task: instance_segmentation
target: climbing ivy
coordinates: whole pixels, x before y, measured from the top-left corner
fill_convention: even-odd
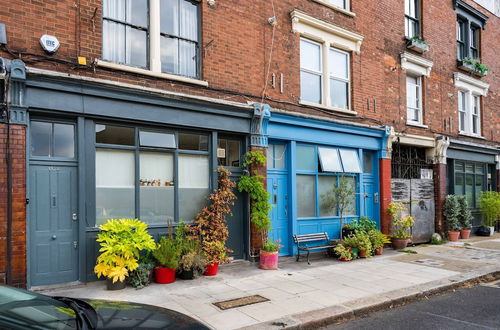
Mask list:
[[[266,165],[266,157],[262,151],[258,150],[256,151],[250,151],[245,154],[243,160],[243,165],[247,168],[244,175],[241,178],[238,184],[238,188],[240,192],[247,192],[251,200],[251,221],[255,226],[257,230],[261,232],[263,241],[265,241],[271,225],[271,221],[269,215],[272,207],[269,201],[270,195],[266,190],[263,182],[265,178],[263,175],[259,175],[257,170],[254,170],[251,176],[251,168]]]

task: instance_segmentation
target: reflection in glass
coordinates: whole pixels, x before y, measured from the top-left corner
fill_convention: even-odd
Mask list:
[[[179,133],[179,149],[187,150],[208,151],[208,136],[206,135],[195,134],[185,133]]]
[[[128,218],[135,218],[135,180],[134,151],[123,150],[103,149],[98,148],[96,151],[96,225],[104,223],[107,219]]]
[[[342,172],[342,169],[337,149],[323,148],[318,148],[318,152],[322,171],[325,172]]]
[[[319,44],[308,41],[304,39],[301,39],[300,46],[300,60],[301,69],[312,70],[310,71],[321,72],[321,47]]]
[[[475,178],[475,205],[470,204],[469,207],[479,207],[479,199],[481,191],[485,190],[484,189],[483,186],[484,180],[484,176],[482,175],[476,175]]]
[[[349,206],[346,208],[344,216],[351,215],[357,215],[356,198],[356,194],[354,194],[351,199]],[[356,181],[355,177],[354,177],[349,176],[344,178],[348,181],[348,185],[352,190],[352,191],[356,192]]]
[[[176,148],[175,135],[172,133],[164,133],[151,131],[141,130],[139,133],[140,146],[144,146],[149,147],[172,148]]]
[[[70,124],[62,124],[54,123],[54,152],[53,156],[56,157],[74,158],[75,154],[74,131],[74,126]]]
[[[225,149],[225,157],[218,157],[218,166],[240,167],[240,141],[238,140],[220,138],[222,139],[218,139],[218,149]]]
[[[32,121],[30,125],[31,139],[31,156],[40,156],[49,157],[50,155],[51,144],[52,124],[47,122],[40,122]]]
[[[454,191],[455,195],[463,195],[465,194],[464,187],[464,174],[460,173],[456,173],[455,176],[455,189]]]
[[[473,176],[474,178],[473,174],[466,174],[465,194],[467,198],[467,201],[470,206],[473,206],[474,204],[474,200],[473,191],[474,189]]]
[[[363,172],[369,174],[373,173],[373,158],[372,153],[368,152],[364,152],[363,155]]]
[[[301,83],[301,100],[316,103],[321,103],[321,77],[322,76],[302,71],[301,71],[300,75]]]
[[[96,124],[95,128],[96,136],[96,143],[108,144],[123,145],[131,146],[135,145],[135,139],[134,137],[135,133],[135,129],[131,127],[127,127],[117,126],[108,125]]]
[[[178,158],[179,170],[179,218],[182,220],[189,221],[195,218],[196,214],[201,211],[202,207],[207,203],[206,198],[209,192],[209,160],[208,156],[202,155],[195,155],[179,154]]]
[[[178,74],[178,39],[171,38],[161,36],[161,64],[162,72],[169,73]]]
[[[336,176],[327,176],[321,175],[323,176],[318,176],[318,193],[320,197],[320,201],[319,214],[320,217],[333,216],[337,216],[338,212],[337,207],[332,208],[331,205],[326,204],[327,194],[331,192],[334,187],[336,186],[337,178]]]
[[[316,200],[315,185],[315,176],[305,175],[297,175],[296,179],[297,201],[297,212],[299,218],[315,217]]]
[[[140,152],[140,172],[139,176],[140,192],[140,219],[149,224],[167,224],[167,221],[174,221],[174,186],[175,186],[173,174],[173,154],[166,153],[144,152]]]
[[[331,79],[330,82],[330,88],[331,106],[342,109],[348,109],[348,86],[349,86],[347,82]]]
[[[296,148],[296,164],[297,170],[314,171],[318,170],[317,169],[315,159],[315,152],[314,148],[315,147],[298,145]]]
[[[344,172],[349,173],[360,173],[361,171],[360,160],[359,162],[358,152],[354,150],[343,149],[339,149],[339,152],[342,160],[342,164],[344,169]]]
[[[133,28],[127,26],[126,31],[126,63],[137,67],[146,68],[148,63],[147,58],[147,32]]]

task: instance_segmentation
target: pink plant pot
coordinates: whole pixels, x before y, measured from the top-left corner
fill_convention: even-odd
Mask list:
[[[260,263],[259,268],[266,270],[276,270],[278,267],[278,251],[272,252],[262,251],[261,249],[260,254]]]

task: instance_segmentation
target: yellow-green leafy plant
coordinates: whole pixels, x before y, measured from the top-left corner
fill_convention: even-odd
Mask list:
[[[480,209],[483,216],[484,222],[485,227],[491,227],[495,226],[495,225],[498,220],[500,216],[500,193],[492,191],[482,191],[480,194]]]
[[[99,226],[101,231],[97,237],[97,242],[99,242],[101,247],[99,251],[101,253],[97,259],[97,263],[94,270],[98,277],[104,276],[112,280],[114,283],[118,281],[124,281],[129,272],[135,270],[138,266],[139,253],[143,250],[148,251],[152,251],[156,249],[156,244],[151,236],[147,231],[147,225],[137,219],[127,219],[111,219]]]
[[[407,239],[413,237],[408,231],[414,225],[414,220],[412,216],[400,217],[400,213],[406,209],[403,203],[397,202],[390,204],[387,210],[391,216],[392,220],[392,237],[398,239]]]
[[[384,234],[378,230],[370,230],[368,233],[369,238],[372,245],[372,249],[376,250],[377,249],[384,246],[384,244],[387,244],[391,242],[389,238]]]

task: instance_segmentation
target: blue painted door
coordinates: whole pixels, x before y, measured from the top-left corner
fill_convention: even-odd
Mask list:
[[[289,202],[287,178],[287,174],[277,173],[269,173],[268,171],[267,188],[270,193],[271,203],[273,207],[271,211],[271,230],[268,236],[275,240],[281,240],[280,244],[283,246],[280,252],[280,255],[290,255],[290,250],[289,211]]]
[[[363,200],[365,212],[365,216],[369,217],[372,221],[378,222],[378,216],[377,218],[374,212],[375,206],[374,208],[375,196],[374,185],[372,181],[370,180],[369,182],[365,181],[364,184],[364,191]]]
[[[30,201],[29,205],[30,223],[30,254],[29,258],[30,266],[29,274],[32,286],[43,285],[76,281],[78,276],[77,206],[77,167],[73,166],[47,165],[30,165]]]

